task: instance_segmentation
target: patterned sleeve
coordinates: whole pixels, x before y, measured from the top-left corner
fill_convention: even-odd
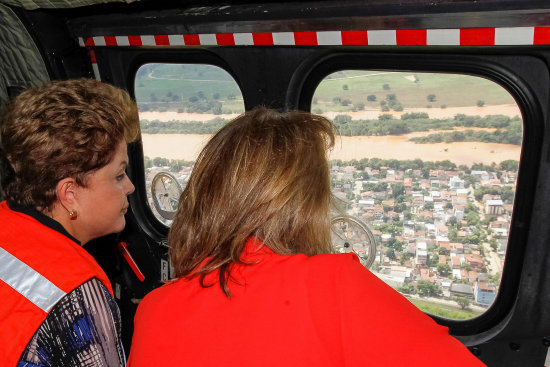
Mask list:
[[[93,278],[72,291],[59,301],[50,312],[25,349],[17,367],[42,367],[57,366],[98,367],[125,366],[125,357],[120,336],[120,315],[119,310],[112,296],[103,284],[98,279]]]

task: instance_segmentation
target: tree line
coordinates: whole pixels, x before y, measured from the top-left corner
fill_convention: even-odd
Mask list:
[[[448,160],[440,161],[422,161],[421,159],[407,160],[386,159],[374,158],[363,158],[359,160],[354,159],[349,161],[335,160],[331,160],[329,164],[343,167],[346,166],[352,166],[360,170],[364,170],[367,166],[373,169],[379,169],[386,167],[390,169],[406,171],[410,169],[415,170],[423,170],[440,169],[450,171],[458,169],[469,175],[472,170],[479,170],[494,171],[498,170],[509,171],[517,171],[519,162],[514,160],[507,160],[503,161],[498,165],[484,165],[479,163],[475,163],[471,166],[461,165],[457,167],[455,164]],[[157,157],[152,158],[145,156],[144,161],[145,168],[158,167],[170,167],[172,171],[177,172],[184,166],[191,167],[194,162],[177,159],[172,159]],[[393,190],[399,194],[401,190],[393,186]],[[487,191],[493,189],[483,189]],[[489,191],[483,193],[489,193]]]
[[[418,131],[441,130],[451,130],[455,127],[466,127],[497,128],[495,132],[466,130],[431,134],[425,137],[413,138],[409,140],[421,143],[467,141],[476,141],[513,144],[520,145],[523,137],[521,119],[517,117],[512,118],[501,115],[491,115],[486,117],[458,115],[451,119],[430,119],[426,113],[405,113],[398,120],[389,114],[381,114],[377,120],[352,120],[350,115],[339,115],[334,118],[333,123],[341,136],[370,136],[401,135]],[[190,122],[173,121],[165,122],[156,120],[150,121],[141,119],[141,129],[143,133],[152,134],[162,133],[173,134],[213,134],[229,121],[219,117],[205,122],[194,121]]]
[[[443,133],[437,133],[426,135],[428,136],[411,138],[408,140],[418,143],[436,143],[467,142],[478,142],[493,143],[508,144],[521,145],[523,135],[521,127],[512,127],[506,130],[502,130],[498,129],[494,132],[484,131],[477,131],[471,130],[447,132]]]
[[[459,131],[431,134],[425,137],[414,138],[410,140],[420,143],[467,141],[474,141],[504,143],[520,145],[523,137],[522,120],[518,117],[511,118],[503,115],[489,115],[484,117],[459,114],[449,119],[430,119],[426,113],[405,113],[398,119],[390,114],[381,114],[377,120],[354,120],[348,115],[337,115],[333,121],[341,136],[370,136],[401,135],[413,132],[435,130],[452,130],[457,127],[495,128],[495,132],[467,130],[463,132]]]
[[[460,170],[467,174],[474,170],[494,172],[499,170],[504,171],[512,171],[517,172],[519,164],[517,160],[506,160],[498,164],[487,165],[479,163],[475,163],[470,166],[464,165],[458,166],[449,160],[437,161],[424,161],[418,158],[410,160],[384,159],[376,158],[363,158],[359,160],[355,159],[347,161],[339,160],[331,160],[331,165],[342,166],[352,166],[359,170],[363,170],[367,167],[378,170],[384,167],[391,169],[404,171],[409,170],[424,170],[441,169],[447,171],[451,171]]]
[[[228,122],[226,119],[220,118],[216,118],[205,122],[195,121],[185,122],[171,121],[167,122],[155,120],[154,121],[142,120],[140,121],[141,131],[142,133],[151,134],[212,134],[216,132]]]

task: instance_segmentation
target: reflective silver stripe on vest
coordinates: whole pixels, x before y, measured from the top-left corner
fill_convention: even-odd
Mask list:
[[[19,293],[45,312],[49,312],[51,309],[60,299],[67,294],[39,273],[23,262],[2,248],[0,246],[0,279],[16,290]]]

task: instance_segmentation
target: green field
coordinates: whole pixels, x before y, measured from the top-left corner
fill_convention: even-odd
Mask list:
[[[327,76],[318,86],[314,96],[314,102],[312,109],[319,108],[329,111],[346,111],[345,106],[334,106],[333,98],[337,96],[343,99],[349,99],[353,104],[364,103],[366,108],[378,108],[381,101],[386,99],[388,94],[394,94],[399,102],[405,107],[440,107],[444,105],[448,107],[475,106],[479,100],[488,105],[510,104],[515,102],[507,91],[495,83],[483,78],[456,74],[371,71],[342,71]],[[376,101],[367,101],[367,95],[376,95]],[[435,100],[430,102],[427,97],[431,94],[435,95]]]
[[[318,85],[313,100],[312,111],[317,112],[337,111],[341,112],[365,109],[379,109],[381,101],[388,101],[388,95],[405,108],[448,107],[474,106],[481,101],[487,105],[511,104],[515,102],[508,92],[495,83],[483,78],[464,75],[434,73],[367,71],[348,70],[330,74]],[[140,109],[152,111],[212,112],[214,108],[213,101],[221,103],[221,113],[240,112],[244,110],[241,91],[232,76],[221,68],[210,65],[184,64],[146,64],[139,69],[135,81],[135,93]],[[374,101],[367,101],[368,95],[376,97]],[[198,103],[204,105],[193,108]],[[431,102],[427,99],[431,95]]]
[[[483,313],[481,312],[467,309],[463,310],[458,306],[454,307],[454,306],[447,305],[411,298],[407,298],[408,300],[421,310],[427,313],[444,318],[458,320],[470,319],[478,316]]]
[[[165,99],[172,100],[172,98],[166,96],[170,93],[186,100],[193,96],[199,96],[201,91],[207,99],[227,100],[229,97],[233,96],[242,100],[242,94],[237,84],[229,73],[218,67],[214,66],[186,64],[148,64],[141,67],[138,71],[135,82],[135,91],[137,102],[151,102],[151,94],[154,93],[158,100]],[[218,93],[218,98],[213,97]]]

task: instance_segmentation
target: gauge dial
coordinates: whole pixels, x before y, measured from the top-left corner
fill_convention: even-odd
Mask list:
[[[151,190],[154,207],[162,217],[168,220],[173,220],[175,216],[177,209],[179,198],[182,192],[182,188],[176,178],[171,174],[167,172],[160,172],[152,179]]]
[[[357,218],[349,216],[339,216],[332,219],[331,234],[332,243],[338,252],[354,252],[359,258],[361,262],[365,267],[369,268],[374,262],[376,254],[376,241],[374,236],[366,224]]]

